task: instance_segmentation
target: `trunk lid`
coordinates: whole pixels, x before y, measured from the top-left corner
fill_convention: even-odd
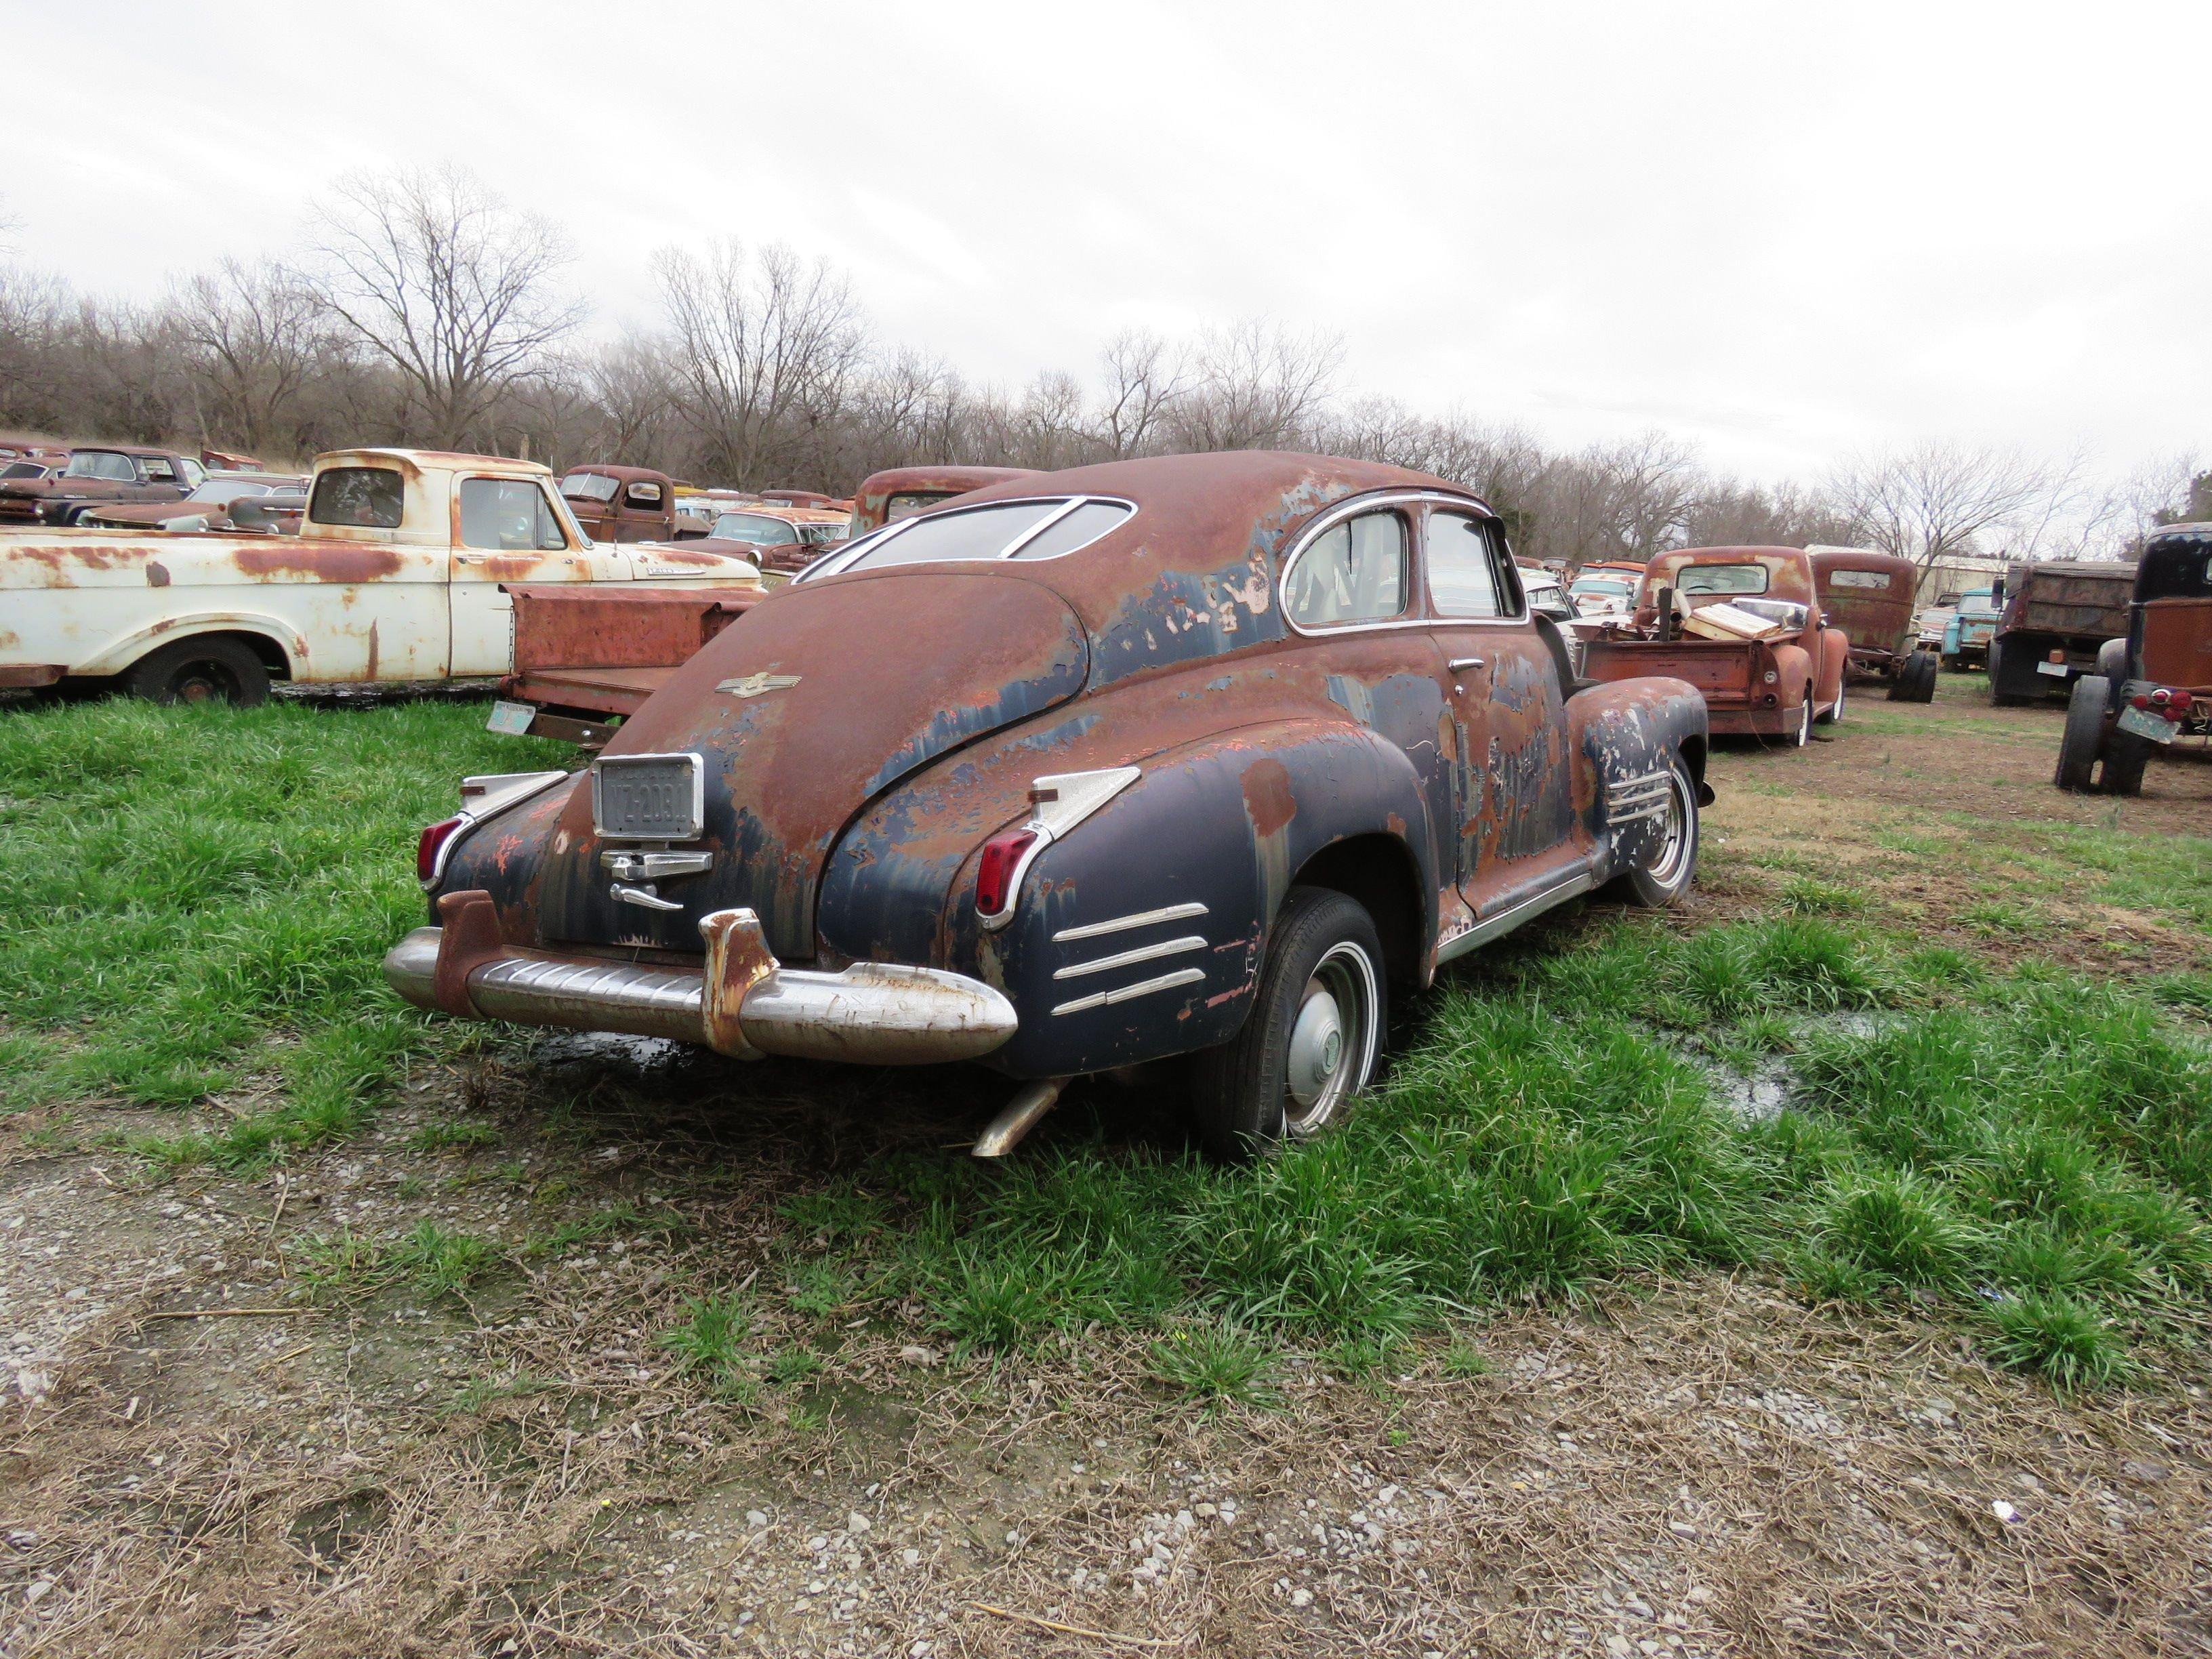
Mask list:
[[[540,931],[547,940],[702,951],[698,918],[737,905],[756,910],[775,955],[789,962],[813,958],[815,903],[823,863],[846,826],[872,798],[948,750],[1073,698],[1088,678],[1089,650],[1082,623],[1054,592],[1033,580],[979,571],[890,573],[784,588],[762,602],[693,655],[617,733],[606,755],[699,753],[704,763],[703,836],[681,847],[714,851],[709,871],[659,882],[659,896],[682,907],[664,912],[615,898],[592,817],[591,790],[576,789],[546,852],[538,896]],[[996,825],[946,822],[941,832],[979,838]]]

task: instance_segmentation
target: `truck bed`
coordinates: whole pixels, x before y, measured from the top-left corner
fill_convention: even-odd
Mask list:
[[[1761,641],[1712,640],[1687,636],[1665,641],[1598,637],[1589,640],[1584,646],[1582,672],[1585,680],[1610,681],[1640,676],[1660,676],[1685,680],[1700,693],[1707,705],[1711,731],[1716,733],[1776,733],[1785,721],[1779,708],[1765,706],[1763,700],[1771,688],[1765,676],[1776,663],[1771,651]]]
[[[765,596],[759,589],[654,588],[509,584],[506,590],[512,597],[515,672],[502,684],[507,696],[550,712],[531,729],[574,738],[574,715],[619,716],[635,713],[682,663]]]

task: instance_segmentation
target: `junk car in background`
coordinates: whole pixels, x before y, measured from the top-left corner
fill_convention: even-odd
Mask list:
[[[1853,672],[1887,681],[1888,701],[1931,702],[1938,678],[1937,660],[1919,649],[1919,629],[1914,607],[1918,573],[1911,561],[1875,550],[1816,545],[1806,548],[1814,572],[1820,611],[1827,623],[1843,630],[1849,642],[1848,667]]]
[[[570,469],[560,480],[559,490],[580,528],[596,542],[618,544],[685,539],[699,534],[691,520],[678,514],[676,481],[657,470],[605,464],[593,464]]]
[[[2118,561],[2049,561],[2014,563],[2006,573],[1999,619],[1992,634],[1987,656],[1992,702],[1998,706],[2021,704],[2065,692],[2076,677],[2095,672],[2100,647],[2127,631],[2136,567],[2132,562]]]
[[[2003,608],[2001,586],[1966,590],[1958,595],[1945,628],[1939,652],[1941,667],[1966,672],[1987,666],[1990,642],[1994,638]]]
[[[1658,556],[1648,565],[1632,615],[1578,623],[1583,640],[1583,673],[1599,682],[1653,675],[1672,676],[1695,686],[1705,702],[1713,732],[1780,737],[1801,746],[1809,742],[1815,720],[1842,718],[1848,636],[1823,621],[1813,561],[1805,549],[1782,547],[1723,547],[1686,550]]]
[[[0,525],[70,526],[97,507],[117,503],[176,501],[204,481],[207,473],[198,462],[170,451],[142,446],[111,445],[76,448],[59,473],[45,478],[0,482]]]
[[[2100,646],[2094,672],[2074,681],[2054,780],[2061,789],[2139,795],[2148,761],[2189,738],[2200,751],[2212,732],[2212,523],[2172,526],[2148,535],[2134,574],[2124,635]]]
[[[306,481],[304,477],[259,472],[210,472],[205,480],[179,500],[162,502],[116,502],[94,507],[81,514],[76,521],[82,527],[179,532],[268,526],[240,525],[232,510],[243,501],[280,496],[295,498],[304,507]]]
[[[890,469],[868,476],[855,492],[848,527],[849,537],[858,538],[891,522],[921,513],[945,501],[1015,478],[1035,476],[1033,470],[999,466],[942,465]]]
[[[64,680],[108,683],[155,699],[258,702],[274,678],[325,683],[405,682],[506,674],[511,665],[510,583],[726,585],[753,575],[749,564],[682,546],[595,544],[574,525],[542,465],[441,452],[363,449],[327,453],[316,460],[304,533],[171,533],[67,528],[0,533],[0,686],[47,687]]]
[[[765,1053],[882,1064],[976,1060],[1026,1084],[976,1149],[1008,1148],[1074,1076],[1194,1054],[1195,1124],[1208,1147],[1231,1156],[1318,1132],[1374,1074],[1392,986],[1425,987],[1442,963],[1599,884],[1620,879],[1639,902],[1663,905],[1686,889],[1696,861],[1707,719],[1692,686],[1647,678],[1576,691],[1557,626],[1529,613],[1498,519],[1463,488],[1380,464],[1243,452],[1121,462],[1013,479],[861,538],[763,599],[674,672],[585,771],[468,780],[459,814],[424,831],[417,860],[432,918],[389,953],[386,976],[409,1001],[459,1017],[668,1036],[745,1058]]]

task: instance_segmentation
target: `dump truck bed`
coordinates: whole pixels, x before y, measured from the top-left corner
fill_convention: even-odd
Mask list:
[[[629,589],[609,591],[566,586],[514,584],[506,589],[514,599],[514,672],[501,685],[507,697],[537,706],[541,714],[528,729],[533,733],[591,742],[602,730],[595,721],[579,722],[576,716],[624,716],[635,713],[682,663],[765,596],[758,588]]]

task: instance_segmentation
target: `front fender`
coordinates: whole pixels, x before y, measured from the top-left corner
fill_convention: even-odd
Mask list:
[[[1575,694],[1565,705],[1571,749],[1577,769],[1574,799],[1594,843],[1595,875],[1602,881],[1637,866],[1655,854],[1661,830],[1656,818],[1638,813],[1650,800],[1654,781],[1679,757],[1689,771],[1701,805],[1713,799],[1704,781],[1709,736],[1707,707],[1696,689],[1683,680],[1654,676],[1604,684]]]
[[[87,676],[112,675],[124,672],[151,651],[182,639],[213,633],[253,633],[272,640],[285,653],[289,670],[295,673],[301,659],[308,653],[308,643],[293,625],[267,613],[228,610],[209,610],[161,618],[149,625],[123,635],[72,666],[71,672]]]

